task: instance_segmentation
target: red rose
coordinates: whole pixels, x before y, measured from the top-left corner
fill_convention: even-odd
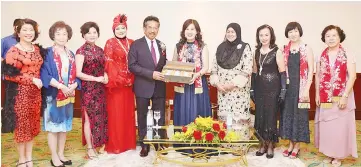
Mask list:
[[[225,131],[220,131],[218,134],[219,137],[222,141],[224,139],[226,135]]]
[[[223,123],[223,128],[226,129],[227,129],[227,127],[226,123]]]
[[[162,51],[162,56],[166,56],[166,52],[164,51]]]
[[[220,125],[218,123],[214,123],[213,125],[213,129],[216,131],[220,131]]]
[[[202,138],[202,132],[200,131],[194,131],[193,136],[195,139],[196,140],[201,140]]]
[[[184,127],[183,125],[182,130],[184,133],[187,131],[187,127],[185,126]]]
[[[212,141],[214,137],[213,133],[210,132],[206,134],[206,140],[208,141]]]

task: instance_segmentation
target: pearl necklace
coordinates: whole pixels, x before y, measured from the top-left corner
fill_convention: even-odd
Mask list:
[[[31,49],[26,49],[19,41],[19,45],[20,45],[22,50],[26,52],[33,52],[34,51],[34,47],[32,44]]]

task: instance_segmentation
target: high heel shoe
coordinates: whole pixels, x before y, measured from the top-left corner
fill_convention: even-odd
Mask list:
[[[336,159],[333,159],[331,163],[333,167],[340,167],[341,165],[341,161]]]
[[[298,157],[300,150],[299,148],[297,152],[292,151],[291,155],[288,157],[292,159],[296,159]]]
[[[267,151],[266,158],[270,159],[274,157],[274,146],[272,142],[272,145],[269,145]],[[270,154],[268,153],[271,152]]]
[[[29,163],[33,161],[31,160],[27,161],[25,163],[27,167],[28,167],[27,163]]]
[[[323,161],[323,163],[330,164],[334,159],[330,157],[326,157]]]
[[[256,156],[262,156],[266,153],[265,152],[257,151],[256,154]]]
[[[65,161],[59,160],[65,165],[72,165],[72,161],[70,160]]]
[[[20,166],[21,165],[26,165],[26,162],[20,163],[21,162],[17,162],[16,165],[16,167]]]
[[[51,165],[54,167],[65,167],[64,164],[63,164],[56,166],[54,164],[52,160],[50,160]]]
[[[282,154],[283,154],[284,157],[289,157],[291,155],[292,151],[284,150]]]
[[[274,157],[274,148],[272,147],[271,149],[272,151],[269,155],[268,151],[269,153],[269,148],[267,151],[266,158],[270,159]]]
[[[274,157],[274,153],[270,154],[267,153],[266,156],[269,160],[270,159]]]
[[[88,152],[87,153],[87,159],[94,160],[92,159],[98,158],[98,157],[94,148],[87,148],[87,151],[91,149],[94,151],[95,155],[96,156],[90,156]]]
[[[256,152],[256,156],[262,156],[266,153],[267,147],[267,145],[266,144],[262,144],[258,151]],[[261,151],[263,147],[264,151],[262,153]]]
[[[105,154],[106,153],[105,149],[105,145],[103,145],[99,150],[99,154]]]

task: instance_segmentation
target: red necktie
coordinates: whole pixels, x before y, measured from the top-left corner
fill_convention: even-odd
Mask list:
[[[154,41],[151,41],[151,52],[153,60],[155,65],[157,64],[156,52],[155,51],[154,44],[153,46]]]

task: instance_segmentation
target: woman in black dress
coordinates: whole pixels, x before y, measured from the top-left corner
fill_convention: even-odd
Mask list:
[[[266,158],[273,158],[274,152],[274,143],[278,142],[277,119],[277,112],[279,108],[279,103],[282,103],[285,97],[286,91],[286,76],[283,56],[282,53],[275,44],[276,39],[274,33],[273,28],[268,25],[262,25],[257,30],[256,38],[257,44],[255,54],[252,77],[251,96],[256,105],[255,128],[258,133],[264,141],[262,143],[259,149],[256,153],[256,156],[261,156],[267,152]]]
[[[281,110],[280,125],[280,137],[290,141],[288,149],[283,151],[284,157],[296,158],[300,148],[300,142],[308,143],[310,142],[309,119],[308,112],[310,105],[309,91],[312,83],[314,58],[311,48],[302,42],[301,38],[303,34],[302,28],[300,24],[296,22],[290,22],[285,29],[285,35],[289,40],[289,44],[284,46],[283,53],[285,60],[285,65],[288,76],[288,89],[285,100],[284,105]]]

